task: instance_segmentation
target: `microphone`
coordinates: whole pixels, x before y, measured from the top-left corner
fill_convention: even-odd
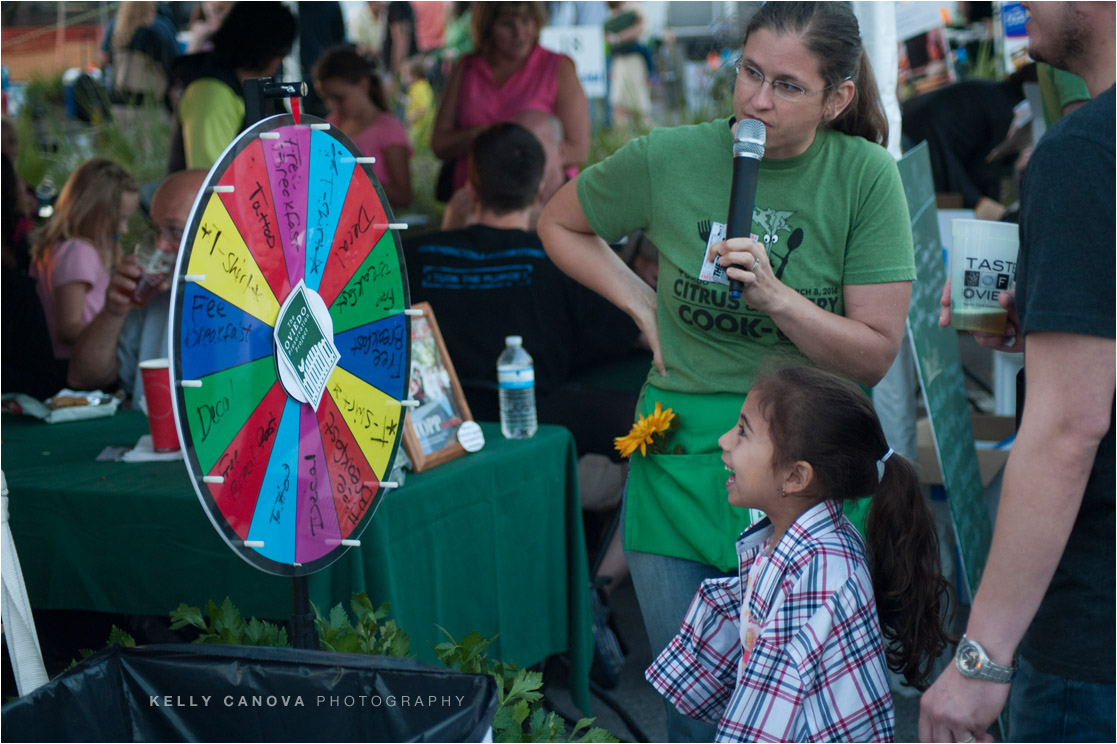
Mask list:
[[[766,131],[763,123],[754,119],[746,119],[738,122],[736,136],[733,146],[733,170],[729,212],[726,227],[726,238],[750,237],[760,161],[764,155],[766,140]],[[743,288],[743,282],[733,279],[730,283],[730,298],[740,298]]]

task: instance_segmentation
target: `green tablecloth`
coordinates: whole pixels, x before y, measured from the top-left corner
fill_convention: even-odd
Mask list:
[[[324,612],[340,601],[346,606],[353,591],[366,591],[374,603],[392,602],[392,616],[411,637],[412,654],[434,662],[433,645],[444,640],[436,623],[458,638],[474,630],[497,638],[489,657],[524,666],[565,650],[570,652],[572,693],[576,704],[589,713],[588,676],[593,647],[586,558],[577,484],[574,442],[567,429],[543,425],[531,440],[505,441],[496,424],[482,424],[487,442],[485,449],[407,478],[404,487],[387,492],[360,542],[330,567],[309,577],[310,599]],[[94,458],[106,445],[132,445],[147,429],[146,419],[136,411],[120,411],[112,418],[52,425],[4,413],[0,453],[10,492],[10,522],[33,607],[166,615],[182,602],[198,606],[229,596],[245,616],[287,620],[292,610],[290,579],[259,572],[234,554],[209,523],[181,462],[146,463],[98,462]]]

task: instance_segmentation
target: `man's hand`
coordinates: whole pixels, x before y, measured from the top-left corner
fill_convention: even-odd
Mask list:
[[[135,255],[129,254],[122,257],[115,268],[106,291],[105,310],[119,317],[124,317],[137,306],[132,300],[133,294],[143,274]],[[170,281],[164,281],[153,296],[170,289]]]
[[[918,729],[919,740],[925,742],[957,742],[972,741],[990,742],[994,739],[988,730],[1004,706],[1011,685],[981,680],[968,679],[962,676],[952,662],[934,684],[922,696]]]
[[[126,316],[134,306],[132,302],[132,296],[142,275],[142,271],[135,256],[130,253],[122,257],[116,265],[106,290],[105,310],[117,316]]]
[[[981,345],[994,350],[1013,353],[1023,352],[1024,346],[1024,340],[1015,303],[1015,290],[1004,290],[999,293],[998,301],[1008,314],[1004,334],[993,334],[977,332],[972,332],[974,339]],[[944,284],[940,299],[939,327],[944,328],[949,327],[951,320],[951,280],[948,276]]]

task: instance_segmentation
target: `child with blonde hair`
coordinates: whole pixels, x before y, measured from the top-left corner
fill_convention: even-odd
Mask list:
[[[139,187],[130,174],[120,165],[108,158],[98,157],[86,161],[70,175],[60,193],[49,221],[32,235],[31,274],[36,280],[37,293],[43,306],[55,358],[61,370],[66,367],[74,344],[82,330],[103,307],[111,272],[120,254],[119,237],[128,232],[128,221],[139,205]]]

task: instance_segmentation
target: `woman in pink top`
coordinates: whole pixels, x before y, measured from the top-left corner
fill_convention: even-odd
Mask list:
[[[590,132],[589,107],[572,59],[543,49],[537,41],[545,20],[545,4],[529,2],[479,2],[474,4],[472,21],[475,52],[464,57],[452,70],[441,100],[431,140],[432,151],[443,160],[457,159],[453,184],[455,190],[466,184],[468,169],[467,154],[474,138],[489,125],[510,120],[519,112],[528,109],[540,110],[555,115],[564,126],[563,165],[576,170],[588,155]]]
[[[85,162],[70,175],[59,196],[52,216],[46,225],[33,235],[32,270],[50,334],[56,360],[68,360],[74,343],[82,330],[103,307],[111,271],[119,256],[119,235],[127,233],[129,219],[139,205],[139,187],[125,169],[108,158],[98,157]]]
[[[382,186],[392,209],[404,209],[410,207],[412,196],[410,161],[412,150],[406,130],[401,122],[388,112],[389,108],[380,79],[364,59],[349,46],[339,46],[326,51],[314,67],[314,82],[317,93],[329,110],[327,121],[344,132],[365,155],[376,158],[372,168]]]

